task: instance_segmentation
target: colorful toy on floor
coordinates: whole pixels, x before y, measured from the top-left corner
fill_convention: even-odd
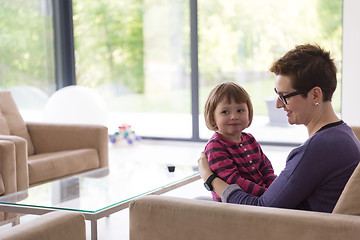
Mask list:
[[[137,136],[136,137],[135,131],[131,130],[131,126],[127,124],[124,124],[118,127],[118,131],[113,134],[114,135],[109,135],[109,139],[111,143],[116,144],[126,143],[131,145],[141,140],[141,137]]]

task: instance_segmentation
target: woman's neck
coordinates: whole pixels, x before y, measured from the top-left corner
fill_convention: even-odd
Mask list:
[[[340,120],[335,113],[332,107],[331,102],[324,102],[318,107],[320,108],[311,122],[306,126],[308,131],[309,137],[313,135],[324,126],[328,124],[336,122]]]

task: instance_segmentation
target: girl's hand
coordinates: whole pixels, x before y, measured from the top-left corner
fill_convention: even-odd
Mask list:
[[[206,181],[211,174],[213,174],[212,170],[211,170],[209,165],[208,160],[204,152],[203,153],[202,151],[201,156],[198,160],[198,168],[200,175],[204,182],[205,181]]]

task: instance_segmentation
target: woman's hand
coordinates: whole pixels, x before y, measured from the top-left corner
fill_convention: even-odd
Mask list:
[[[206,156],[204,152],[203,153],[202,151],[201,156],[198,160],[198,169],[201,177],[204,182],[209,178],[209,176],[213,174],[213,172],[210,167],[208,162],[208,158]],[[225,188],[229,186],[229,184],[228,184],[221,179],[217,177],[212,181],[213,191],[215,192],[221,197],[223,192]]]
[[[208,158],[206,156],[204,152],[203,153],[202,151],[201,156],[198,160],[198,168],[200,175],[204,182],[205,181],[206,181],[211,174],[213,174],[212,170],[211,170],[208,162]]]

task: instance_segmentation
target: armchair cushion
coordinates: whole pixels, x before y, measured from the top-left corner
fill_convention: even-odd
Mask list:
[[[25,123],[23,119],[20,114],[16,104],[12,97],[10,92],[6,91],[1,91],[0,94],[0,134],[5,135],[15,135],[26,139],[27,143],[27,148],[29,156],[30,155],[34,154],[34,148],[29,134]]]
[[[98,168],[108,167],[108,134],[107,127],[99,125],[65,124],[45,123],[27,123],[27,127],[33,143],[36,154],[28,157],[29,179],[30,186],[40,183]]]
[[[70,175],[97,168],[100,166],[98,155],[96,149],[81,149],[77,150],[72,150],[38,154],[29,157],[28,165],[29,169],[29,181],[30,185],[35,184]]]
[[[39,123],[27,123],[27,127],[37,154],[56,152],[89,148],[97,149],[100,163],[100,168],[108,166],[108,131],[106,126],[96,125],[72,124]]]

